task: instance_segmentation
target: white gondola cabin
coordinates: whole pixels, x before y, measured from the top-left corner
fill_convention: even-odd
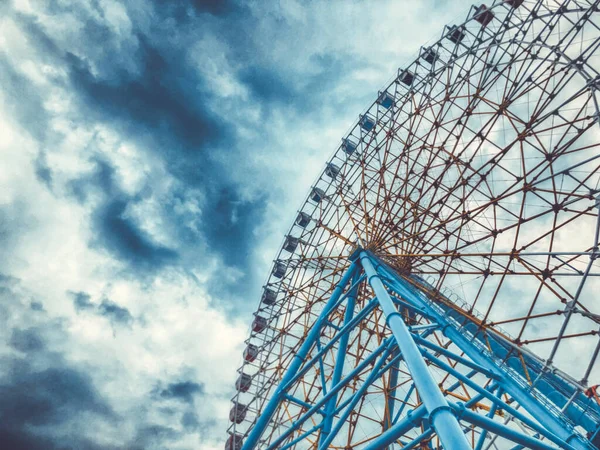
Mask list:
[[[344,139],[342,143],[342,148],[345,153],[349,155],[351,155],[355,152],[357,148],[357,144],[348,139]]]
[[[374,129],[375,125],[375,120],[367,115],[366,114],[361,116],[360,115],[359,124],[360,126],[364,131],[369,132]]]
[[[267,326],[268,323],[266,318],[257,315],[254,319],[252,325],[252,331],[258,333],[262,332]]]
[[[339,167],[332,163],[328,163],[325,170],[325,174],[332,179],[335,179],[339,173],[340,169]]]
[[[318,203],[320,203],[325,197],[325,193],[322,189],[315,187],[311,192],[310,198],[313,202]]]
[[[226,442],[225,446],[225,450],[241,450],[243,445],[243,435],[236,433],[231,435],[230,435]]]
[[[414,78],[414,74],[407,70],[405,70],[399,73],[399,81],[406,85],[406,86],[410,86],[413,84]]]
[[[428,48],[423,51],[422,56],[423,60],[427,62],[428,64],[432,65],[438,58],[438,54],[433,49],[429,48]]]
[[[447,35],[448,39],[456,44],[460,43],[464,38],[465,37],[465,33],[463,28],[461,26],[460,28],[454,25],[448,27],[449,31]]]
[[[380,93],[378,98],[377,103],[386,109],[390,109],[394,104],[394,98],[391,94],[386,91]]]
[[[283,247],[284,250],[288,252],[293,253],[296,249],[297,248],[299,243],[299,239],[295,237],[291,236],[288,235],[285,240]]]
[[[230,421],[239,424],[243,422],[246,416],[247,411],[248,407],[235,401],[229,413],[229,417]]]
[[[272,275],[273,274],[275,277],[279,278],[283,278],[284,277],[287,270],[287,266],[283,262],[279,261],[274,264]]]
[[[245,393],[250,389],[252,382],[252,378],[249,374],[243,373],[241,373],[239,377],[237,379],[235,383],[236,390],[240,392]]]
[[[249,362],[253,362],[255,360],[258,355],[259,351],[258,347],[252,344],[248,344],[244,351],[244,354],[243,354],[245,361]]]
[[[263,292],[261,300],[263,304],[268,305],[268,306],[272,305],[276,302],[277,294],[276,292],[268,288],[265,288]]]
[[[474,16],[475,20],[480,23],[484,28],[492,21],[494,17],[494,13],[488,9],[486,5],[482,4],[477,8]]]
[[[303,212],[299,212],[295,222],[296,224],[297,225],[303,228],[304,228],[309,224],[311,220],[311,216],[307,213]]]

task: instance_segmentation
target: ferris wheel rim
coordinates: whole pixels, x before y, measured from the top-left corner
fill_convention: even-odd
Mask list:
[[[382,95],[386,94],[391,87],[398,83],[398,77],[389,84],[385,90],[381,91],[376,99],[363,115],[359,116],[359,121],[355,123],[348,134],[346,134],[342,141],[342,145],[338,147],[326,164],[324,170],[319,176],[309,191],[308,197],[303,204],[299,211],[299,215],[306,210],[312,210],[313,212],[318,208],[321,201],[326,194],[324,191],[316,192],[315,189],[319,189],[317,184],[327,175],[327,171],[333,165],[340,171],[349,164],[353,164],[352,159],[355,150],[349,154],[344,147],[348,143],[350,138],[357,137],[353,134],[357,129],[361,139],[359,142],[349,141],[357,146],[362,142],[361,120],[365,117],[369,118],[369,113],[373,108],[377,108]],[[278,264],[282,261],[293,261],[292,258],[285,258],[286,254],[294,254],[285,249],[290,237],[293,237],[293,232],[297,226],[298,217],[295,222],[291,227],[278,253],[274,264],[272,273],[265,284],[266,290],[271,286],[276,285],[281,278],[276,276],[275,272]],[[409,70],[414,65],[418,65],[424,51],[428,51],[436,46],[440,45],[443,40],[448,39],[448,30],[462,29],[467,30],[466,26],[476,20],[476,14],[472,14],[472,9],[466,21],[454,28],[445,27],[441,38],[437,41],[419,52],[419,56],[401,72],[399,69],[399,76]],[[370,247],[369,243],[361,238],[360,234],[354,226],[355,237],[354,241],[348,237],[344,236],[337,237],[344,242],[342,247],[348,253],[353,247],[360,246],[369,249]],[[574,69],[578,75],[589,83],[592,80],[597,79],[586,72],[587,62],[582,65],[574,65]],[[540,257],[542,252],[524,252],[514,248],[514,251],[504,252],[504,256],[508,258],[519,258],[528,253],[532,255],[536,254]],[[428,257],[439,255],[438,258],[459,257],[465,256],[459,252],[455,252],[449,255],[444,253],[435,254],[431,253],[423,253],[422,256]],[[335,277],[349,266],[349,262],[347,261],[335,267],[335,271],[331,277]],[[331,249],[329,254],[322,259],[337,258],[342,262],[347,255],[343,255],[341,251],[334,255]],[[585,251],[577,252],[573,252],[573,255],[581,256],[584,255],[596,255],[597,249],[592,248]],[[506,7],[505,2],[496,2],[489,8],[490,12],[500,8]],[[469,311],[463,309],[459,306],[462,312],[468,315],[473,319],[480,320],[473,314],[473,310]],[[417,254],[412,253],[402,253],[395,256],[406,257]],[[318,196],[322,196],[320,200],[316,202],[310,198],[316,194]],[[343,166],[338,167],[334,164],[340,160],[344,160]],[[501,333],[501,328],[492,326],[491,330]],[[259,307],[255,315],[264,311],[259,303]],[[458,55],[455,60],[448,63],[448,67],[459,59]],[[566,9],[565,13],[575,13],[576,11]],[[376,120],[372,127],[373,129],[380,123]],[[277,377],[275,373],[272,378],[272,382],[276,381]],[[579,11],[588,11],[588,9],[581,7]],[[597,116],[599,113],[597,104],[595,106]],[[327,224],[321,222],[320,226],[327,227]],[[571,378],[571,382],[575,383],[578,381]],[[513,9],[509,14],[515,13],[516,9]],[[512,341],[513,344],[519,344],[519,342]],[[567,2],[567,5],[575,3],[573,2]],[[331,208],[331,204],[324,208]],[[553,15],[549,11],[548,16]],[[481,255],[487,255],[481,251]],[[598,154],[594,159],[600,157]],[[288,263],[286,270],[290,267]],[[384,257],[389,255],[381,254]],[[565,59],[565,54],[561,56]],[[340,154],[344,158],[339,158]],[[358,155],[353,157],[358,159]],[[539,44],[543,46],[544,42]],[[569,375],[564,373],[565,377]],[[597,5],[598,1],[593,4]],[[594,10],[597,11],[596,5]],[[298,245],[297,241],[294,245]],[[286,276],[284,269],[284,276]]]

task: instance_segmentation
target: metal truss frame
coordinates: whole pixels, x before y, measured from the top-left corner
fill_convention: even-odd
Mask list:
[[[565,404],[569,399],[546,398],[544,403],[540,401],[540,392],[535,393],[497,360],[486,355],[464,333],[464,325],[458,328],[419,286],[401,276],[370,252],[359,248],[351,257],[352,263],[338,284],[286,370],[274,394],[269,400],[244,442],[243,450],[262,448],[270,450],[291,448],[310,436],[318,435],[318,443],[310,447],[323,450],[331,447],[340,429],[348,425],[348,418],[374,381],[387,374],[398,372],[398,364],[401,360],[406,366],[413,382],[409,392],[418,394],[421,403],[411,406],[396,400],[395,395],[389,395],[387,406],[389,420],[382,433],[363,446],[365,450],[384,449],[398,443],[402,449],[429,448],[435,434],[439,438],[440,448],[459,450],[484,448],[486,441],[499,437],[514,444],[511,448],[526,448],[544,450],[556,448],[579,450],[595,448],[593,444],[570,424],[567,415],[547,406]],[[381,309],[392,335],[343,376],[349,335],[363,317],[375,308]],[[291,388],[310,368],[324,363],[324,354],[337,345],[337,355],[331,376],[324,374],[322,395],[318,401],[308,404],[290,394]],[[304,412],[269,442],[261,442],[261,437],[283,402],[292,402],[304,408]],[[338,329],[325,348],[319,345],[319,338],[331,312],[346,303],[343,326]],[[361,283],[367,284],[374,294],[373,299],[355,315],[355,297]],[[458,353],[427,339],[434,331],[441,332],[463,352]],[[442,390],[430,371],[431,366],[456,380],[453,386]],[[362,382],[352,395],[339,402],[337,392],[354,381],[359,373],[363,373]],[[458,388],[467,385],[474,393],[466,402],[456,402],[450,394]],[[493,419],[500,409],[529,432],[526,432]],[[488,413],[483,415],[474,411],[483,399],[489,402]],[[411,326],[406,323],[406,311],[411,311],[412,322],[424,324]],[[475,446],[466,436],[477,428]],[[407,441],[404,436],[419,428],[419,434]],[[318,417],[313,427],[304,426],[307,421]],[[595,433],[599,423],[594,423],[591,432],[590,437]],[[396,401],[401,405],[395,415],[394,410]]]
[[[313,185],[278,252],[252,324],[232,403],[226,450],[255,447],[364,449],[387,444],[388,448],[464,448],[456,423],[473,449],[538,448],[587,448],[599,439],[596,432],[600,419],[600,364],[600,310],[594,294],[600,289],[599,238],[600,148],[600,0],[497,0],[470,9],[465,21],[445,28],[437,41],[421,49],[415,60],[401,69],[344,138]],[[359,245],[367,254],[347,259]],[[422,361],[434,379],[426,378]]]

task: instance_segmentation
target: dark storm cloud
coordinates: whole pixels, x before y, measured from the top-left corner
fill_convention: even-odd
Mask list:
[[[234,10],[235,6],[234,2],[229,0],[191,0],[191,3],[196,10],[200,12],[207,12],[214,15],[221,15],[230,12]]]
[[[101,398],[95,389],[91,380],[87,374],[76,369],[65,366],[59,367],[52,367],[37,371],[26,363],[14,362],[11,373],[12,378],[0,385],[0,394],[3,400],[0,412],[1,422],[8,426],[16,427],[28,425],[36,426],[63,423],[74,415],[86,411],[108,418],[114,417],[114,413]]]
[[[264,213],[267,201],[266,197],[257,198],[250,201],[243,199],[233,188],[225,187],[213,195],[210,207],[210,220],[207,221],[205,229],[206,234],[213,246],[222,256],[227,265],[239,267],[245,267],[252,249],[252,230],[258,226],[264,218]]]
[[[67,69],[70,90],[82,109],[81,118],[91,123],[99,121],[111,124],[120,135],[136,143],[137,147],[163,160],[169,173],[181,181],[184,188],[193,187],[203,192],[206,204],[201,213],[199,234],[190,232],[173,210],[175,201],[162,200],[162,217],[188,247],[192,244],[220,257],[227,264],[246,271],[250,263],[250,248],[254,231],[262,222],[268,192],[259,195],[254,199],[242,198],[238,182],[232,180],[229,162],[246,157],[239,147],[236,129],[229,119],[214,111],[212,105],[220,93],[211,91],[188,57],[188,40],[190,31],[218,29],[221,39],[231,42],[242,63],[257,51],[251,37],[251,25],[256,19],[250,14],[238,14],[239,8],[231,1],[198,1],[175,7],[170,2],[156,1],[155,12],[159,17],[174,19],[170,40],[156,38],[169,32],[166,20],[152,25],[151,30],[138,24],[134,9],[129,10],[136,45],[119,46],[114,31],[102,18],[80,7],[65,9],[57,3],[45,4],[46,12],[56,17],[67,13],[78,17],[82,23],[81,44],[94,49],[87,54],[80,51],[76,54],[60,47],[39,21],[24,15],[18,17],[19,22],[49,61]],[[142,229],[142,225],[128,217],[128,208],[138,200],[120,193],[114,181],[114,170],[107,161],[97,160],[95,174],[67,181],[69,192],[83,205],[97,189],[104,192],[108,199],[95,205],[96,210],[93,215],[94,245],[101,246],[136,271],[161,268],[179,260],[178,248],[170,248],[157,244]],[[278,71],[254,66],[238,74],[258,102],[290,102],[296,95],[293,85],[282,79]],[[20,114],[22,124],[36,116],[41,123],[34,129],[48,130],[41,102],[36,95],[27,95]],[[40,150],[36,163],[37,178],[52,189],[56,181],[44,150]],[[22,78],[15,75],[9,77],[16,93],[32,87],[20,85]],[[106,43],[106,51],[96,51],[98,41]],[[185,9],[185,22],[179,23],[181,10]],[[225,151],[231,158],[216,158]],[[96,143],[91,141],[91,154]],[[227,24],[220,22],[227,15]]]
[[[142,448],[155,447],[157,442],[173,441],[181,436],[181,433],[172,428],[159,425],[149,425],[138,430],[136,438],[134,440],[135,445],[138,445]]]
[[[138,200],[121,192],[114,179],[116,170],[105,161],[96,159],[94,161],[96,169],[89,175],[72,180],[69,184],[69,192],[81,203],[85,203],[92,192],[99,191],[105,194],[105,201],[99,205],[93,215],[93,226],[96,238],[93,244],[102,246],[118,258],[141,270],[159,268],[176,260],[178,256],[177,251],[155,243],[139,226],[134,220],[127,216],[127,207]]]
[[[78,312],[90,310],[94,309],[95,307],[94,303],[91,302],[91,296],[84,292],[69,292],[73,298],[73,303],[76,311]]]
[[[292,102],[299,99],[298,93],[294,91],[295,85],[292,83],[279,72],[263,67],[258,67],[254,66],[243,70],[240,75],[240,79],[250,90],[257,100],[274,101],[284,103]]]
[[[168,54],[157,47],[152,46],[144,35],[138,35],[139,46],[135,60],[139,61],[139,74],[132,74],[125,72],[125,68],[112,67],[112,78],[104,79],[94,76],[88,64],[83,60],[72,54],[68,55],[72,84],[90,108],[100,113],[104,119],[116,122],[132,135],[145,132],[158,139],[159,146],[155,149],[171,156],[173,151],[192,154],[202,151],[207,146],[216,142],[225,132],[223,125],[206,107],[202,93],[197,87],[203,80],[187,79],[179,74],[187,69],[182,53],[175,49]]]
[[[0,394],[2,398],[0,405],[0,441],[2,448],[35,450],[42,449],[100,448],[76,432],[71,433],[67,442],[48,433],[46,427],[60,427],[69,423],[76,417],[83,413],[110,422],[116,420],[116,416],[108,404],[101,398],[87,374],[64,363],[60,357],[54,358],[55,362],[64,364],[37,370],[27,362],[16,359],[1,362],[7,375],[0,379]]]
[[[8,337],[7,342],[13,350],[0,358],[0,448],[14,450],[146,450],[152,448],[170,448],[169,443],[191,433],[199,433],[203,423],[192,410],[192,398],[203,394],[203,385],[189,381],[173,382],[159,391],[160,397],[182,400],[170,406],[174,424],[180,423],[183,431],[157,424],[145,415],[153,402],[142,404],[127,417],[118,414],[108,398],[99,390],[88,366],[71,362],[62,350],[72,337],[66,327],[67,321],[52,318],[42,311],[31,314],[28,296],[20,291],[21,280],[0,274],[0,318],[8,325],[10,317],[17,317],[28,314],[28,322],[36,323],[28,327],[19,326],[0,329]],[[109,301],[103,301],[95,311],[96,315],[105,313],[110,320],[128,321],[131,316],[127,310]],[[97,436],[100,429],[107,430],[122,441],[117,445],[100,443]],[[72,297],[88,307],[91,303],[88,294],[81,292],[68,292]],[[124,433],[120,426],[126,420],[132,427],[132,434]],[[100,362],[96,369],[103,367]]]
[[[29,82],[16,71],[11,62],[7,60],[5,56],[0,53],[0,86],[2,86],[2,92],[11,115],[11,117],[19,123],[25,125],[26,131],[37,140],[43,142],[46,138],[48,128],[48,120],[47,116],[44,112],[42,93],[32,88]]]
[[[143,231],[137,223],[127,215],[127,209],[130,204],[135,204],[139,199],[133,198],[123,193],[115,181],[115,169],[105,161],[98,159],[94,159],[95,169],[90,175],[71,180],[69,184],[69,192],[81,203],[85,203],[90,195],[97,191],[102,192],[106,199],[97,206],[92,219],[93,228],[95,232],[94,245],[103,247],[117,258],[130,264],[135,268],[141,270],[155,269],[177,261],[178,253],[174,250],[155,243],[149,235]]]
[[[33,301],[30,304],[30,309],[34,311],[44,311],[44,308],[42,303],[41,302]]]
[[[202,15],[207,14],[215,16],[223,16],[231,13],[239,7],[233,1],[225,0],[192,0],[184,2],[174,2],[166,0],[155,0],[153,1],[162,16],[170,17],[175,19],[180,22],[184,22],[192,20]]]
[[[84,292],[69,292],[72,298],[75,309],[78,313],[85,312],[90,312],[106,318],[114,325],[131,326],[134,320],[133,316],[127,308],[123,307],[108,299],[104,299],[98,304],[91,301],[91,296]]]
[[[128,326],[133,322],[133,317],[128,309],[124,308],[113,302],[107,299],[103,300],[98,309],[98,313],[108,319],[114,324],[118,324]]]
[[[4,427],[0,427],[0,442],[4,448],[12,450],[77,450],[81,449],[90,450],[126,450],[125,447],[116,447],[108,445],[99,445],[87,439],[76,436],[69,436],[67,443],[64,439],[58,439],[38,434],[29,430],[15,429],[8,429]],[[134,447],[128,446],[127,450],[143,450],[139,447]]]
[[[115,169],[108,163],[102,159],[94,158],[90,161],[94,164],[94,170],[91,174],[77,178],[68,181],[67,186],[67,190],[78,202],[83,204],[87,201],[89,196],[97,190],[99,190],[107,196],[123,196],[116,185],[114,178],[115,176]]]
[[[204,394],[204,385],[191,381],[182,381],[170,384],[165,388],[156,390],[156,392],[160,398],[167,399],[177,399],[191,404],[196,396]]]
[[[156,243],[144,232],[126,215],[127,201],[120,199],[110,201],[96,212],[94,220],[95,228],[98,233],[97,241],[105,248],[118,258],[127,262],[139,269],[148,269],[159,268],[176,260],[178,255],[176,251]]]
[[[45,152],[40,151],[34,163],[36,177],[50,189],[52,189],[52,180],[53,182],[52,171],[48,165]]]
[[[45,344],[38,331],[30,328],[25,330],[19,329],[13,329],[10,339],[9,344],[11,347],[23,353],[30,353],[40,351],[45,348]]]
[[[239,79],[249,90],[257,103],[261,105],[266,116],[283,107],[296,113],[309,111],[318,112],[324,107],[340,107],[356,99],[350,99],[346,96],[335,96],[333,92],[335,86],[341,84],[342,79],[352,74],[351,68],[360,64],[355,58],[348,55],[334,55],[318,53],[311,56],[304,71],[298,72],[285,66],[263,65],[252,65],[253,61],[249,57],[239,75]],[[264,120],[270,120],[267,116]]]
[[[181,423],[184,429],[188,431],[194,431],[199,429],[202,425],[197,414],[193,412],[189,411],[184,413],[181,420]]]
[[[176,79],[170,73],[176,69],[182,71],[181,61],[175,62],[141,38],[142,72],[135,80],[96,80],[82,61],[72,60],[72,80],[88,106],[111,120],[118,121],[120,127],[125,127],[129,135],[142,142],[142,147],[155,152],[165,161],[171,173],[187,185],[197,187],[204,192],[207,204],[202,219],[204,238],[226,263],[241,267],[245,267],[252,230],[260,224],[265,198],[258,198],[253,204],[240,200],[239,186],[229,180],[228,167],[216,162],[212,155],[217,148],[235,155],[234,134],[225,123],[208,111],[203,99],[203,93],[196,88],[203,81],[198,79]],[[125,217],[127,200],[118,199],[96,212],[96,227],[103,237],[102,244],[117,256],[134,264],[149,267],[159,267],[177,258],[176,251],[156,245]],[[74,194],[83,199],[85,190],[81,182],[72,185]],[[172,211],[165,209],[165,217],[173,216]],[[185,236],[189,231],[181,229],[181,234]],[[240,250],[236,258],[231,257]],[[164,208],[171,206],[167,201]]]

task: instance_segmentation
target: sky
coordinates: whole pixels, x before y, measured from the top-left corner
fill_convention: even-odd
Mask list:
[[[466,17],[470,4],[461,0],[293,1],[143,0],[5,0],[0,2],[0,391],[0,444],[13,450],[214,449],[223,448],[234,381],[254,309],[274,255],[312,183],[342,137],[401,66],[415,57],[420,47],[442,34],[443,26]]]

